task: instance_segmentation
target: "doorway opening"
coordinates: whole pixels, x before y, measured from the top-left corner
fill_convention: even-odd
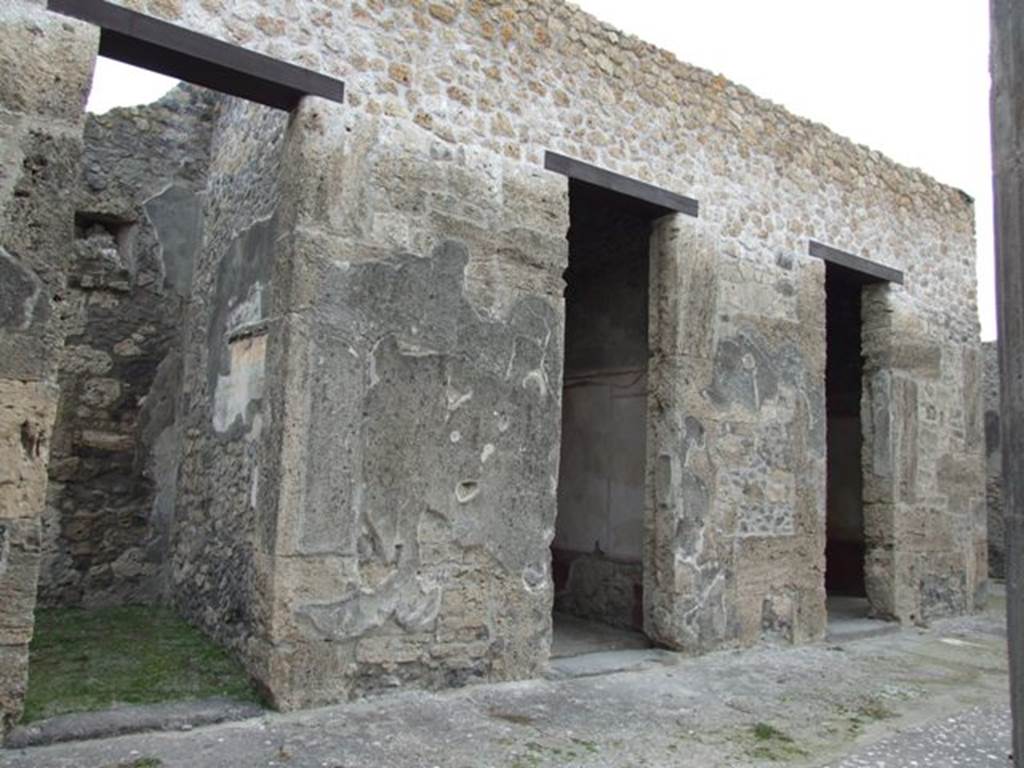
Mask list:
[[[869,597],[865,561],[869,543],[866,534],[864,496],[864,438],[862,412],[864,361],[862,350],[862,289],[876,281],[863,273],[826,261],[826,400],[827,422],[826,559],[825,580],[829,638],[848,639],[894,630],[894,625],[879,619]]]
[[[197,382],[225,373],[215,352],[236,340],[211,321],[209,358],[199,355],[206,309],[237,308],[238,271],[219,268],[243,248],[216,227],[220,225],[241,239],[270,217],[250,210],[251,199],[269,200],[275,166],[263,159],[281,151],[289,114],[307,94],[342,101],[342,82],[109,3],[48,0],[48,8],[99,26],[99,61],[82,138],[82,174],[77,187],[65,190],[76,203],[60,311],[66,342],[59,359],[60,400],[52,434],[28,667],[29,687],[23,698],[27,718],[38,719],[132,703],[224,695],[255,698],[244,666],[217,645],[241,649],[249,612],[219,597],[245,595],[223,572],[204,568],[219,559],[243,581],[251,500],[249,491],[213,500],[206,472],[227,487],[226,474],[208,466],[208,455],[221,455],[241,476],[249,467],[237,457],[254,455],[255,436],[242,448],[241,427],[222,439],[218,421],[238,379],[247,387],[249,370],[237,375],[204,402],[189,393],[204,391]],[[156,95],[137,70],[111,68],[114,60],[167,76],[157,87],[169,91],[150,104],[145,95]],[[98,114],[107,95],[117,102],[129,91],[137,91],[121,108]],[[217,509],[217,526],[196,527],[211,506]],[[214,284],[216,296],[194,295],[194,269],[199,287]],[[250,321],[256,310],[247,305],[233,315]],[[237,347],[258,347],[249,331]],[[219,277],[228,271],[235,283],[224,289]],[[205,408],[213,411],[213,430],[208,428]],[[115,75],[117,82],[103,84],[103,73]],[[205,637],[178,614],[202,626]],[[250,185],[262,194],[244,197]]]
[[[826,264],[826,338],[827,352],[826,375],[827,441],[826,590],[830,602],[842,603],[854,599],[866,601],[864,566],[865,549],[863,495],[861,404],[863,361],[861,350],[861,282],[856,275],[835,265]]]
[[[647,403],[649,243],[652,217],[647,207],[621,195],[575,180],[570,181],[569,265],[565,274],[566,323],[561,455],[556,530],[552,551],[555,633],[552,656],[576,655],[589,651],[648,646],[643,633],[643,561]]]
[[[42,517],[41,553],[23,718],[26,723],[78,712],[107,710],[112,707],[224,696],[246,702],[257,698],[240,663],[178,615],[170,592],[183,425],[181,397],[185,352],[183,331],[190,302],[192,272],[202,250],[204,201],[219,97],[208,89],[179,83],[157,100],[88,114],[84,122],[81,177],[75,190],[74,226],[62,303],[68,329],[58,369],[60,397],[52,434],[46,502]],[[93,91],[118,91],[118,85],[94,76]]]

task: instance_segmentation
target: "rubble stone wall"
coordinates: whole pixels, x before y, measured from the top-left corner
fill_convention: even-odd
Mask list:
[[[547,663],[551,621],[550,547],[555,521],[563,330],[561,294],[568,224],[564,180],[483,151],[449,145],[419,128],[354,113],[342,106],[310,101],[297,115],[286,167],[288,198],[296,205],[291,240],[278,262],[290,273],[279,276],[290,311],[283,323],[286,387],[270,398],[269,408],[286,427],[280,464],[273,561],[274,597],[270,680],[280,706],[300,706],[406,685],[441,687],[538,675]]]
[[[65,300],[69,321],[59,367],[60,399],[51,448],[47,508],[43,520],[43,558],[39,589],[39,603],[51,606],[92,606],[151,601],[163,595],[176,490],[180,436],[175,419],[181,376],[181,329],[191,285],[192,267],[202,239],[202,202],[214,105],[213,93],[182,85],[155,104],[90,116],[86,119],[83,172],[75,215],[75,237]]]
[[[270,428],[282,429],[282,424],[267,409],[265,395],[273,367],[270,362],[277,292],[274,276],[280,200],[279,179],[289,114],[237,99],[221,98],[213,130],[203,209],[203,245],[194,266],[192,288],[186,309],[178,422],[182,437],[174,519],[170,534],[169,590],[174,604],[184,617],[239,654],[257,679],[265,677],[256,669],[259,643],[267,624],[267,582],[258,562],[263,549],[258,517],[259,495],[273,492],[274,481],[265,474],[274,443]]]
[[[865,361],[862,401],[866,554],[865,573],[868,595],[876,612],[913,622],[970,611],[983,600],[987,581],[987,545],[985,504],[981,342],[951,340],[935,316],[937,309],[913,302],[910,280],[917,262],[908,266],[908,285],[901,290],[878,286],[864,288],[862,308],[862,351]]]
[[[770,267],[734,263],[720,258],[720,233],[707,222],[678,214],[658,221],[652,242],[650,333],[647,534],[644,565],[647,634],[662,644],[692,652],[767,639],[795,642],[818,638],[824,630],[825,411],[824,406],[824,264],[812,260],[788,261]]]
[[[74,229],[74,194],[82,150],[83,108],[91,76],[97,40],[94,29],[45,13],[42,2],[17,2],[0,5],[0,739],[20,715],[27,679],[28,645],[32,635],[40,559],[41,515],[44,507],[51,434],[58,397],[58,362],[66,325],[67,269]]]

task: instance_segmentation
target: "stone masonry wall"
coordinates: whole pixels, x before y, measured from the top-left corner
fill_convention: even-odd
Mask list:
[[[546,664],[552,595],[548,548],[553,535],[563,319],[561,296],[568,208],[565,180],[542,170],[543,150],[555,150],[700,199],[700,221],[664,220],[652,248],[652,340],[644,564],[645,628],[655,640],[692,652],[773,637],[798,641],[822,636],[824,621],[824,267],[805,254],[812,238],[904,270],[905,285],[882,288],[865,301],[866,496],[878,523],[869,574],[890,615],[909,621],[970,609],[985,580],[981,389],[971,204],[965,196],[604,25],[569,4],[547,0],[449,3],[315,2],[251,8],[243,2],[131,2],[144,11],[346,79],[347,106],[308,101],[292,119],[279,210],[288,209],[275,241],[274,302],[264,353],[258,333],[235,326],[229,364],[211,369],[233,383],[210,415],[199,392],[190,401],[197,446],[190,459],[211,484],[194,504],[196,545],[180,562],[197,595],[190,609],[227,638],[263,621],[262,678],[286,707],[399,685],[443,685],[535,675]],[[252,462],[240,437],[230,464],[214,451],[208,423],[253,426],[261,392],[270,430]],[[245,494],[255,496],[255,552],[237,545],[249,533]],[[224,629],[231,604],[250,612]],[[226,498],[202,513],[200,499]],[[185,395],[204,384],[188,375]],[[270,213],[256,203],[244,215]],[[259,451],[279,450],[266,465]]]
[[[274,278],[281,155],[289,119],[286,113],[236,99],[223,98],[215,119],[203,207],[203,245],[195,264],[184,329],[182,393],[177,416],[182,439],[174,520],[170,535],[169,591],[176,609],[213,638],[237,651],[257,679],[266,677],[257,669],[260,643],[268,621],[266,580],[260,567],[261,540],[257,510],[260,493],[274,491],[274,481],[264,479],[275,440],[269,428],[282,428],[277,415],[268,411],[264,392],[272,367],[269,361],[277,291]]]
[[[693,653],[762,639],[798,642],[819,637],[824,630],[825,460],[824,352],[825,314],[822,262],[782,262],[778,270],[720,261],[718,232],[706,222],[677,214],[657,222],[652,240],[651,277],[647,510],[644,561],[645,631],[660,643]]]
[[[565,230],[565,185],[541,172],[544,149],[559,151],[700,199],[699,229],[671,242],[700,241],[702,275],[680,273],[675,304],[699,313],[700,344],[667,350],[687,382],[705,381],[704,389],[674,390],[659,412],[675,425],[649,448],[648,465],[660,490],[649,504],[659,565],[645,589],[652,635],[679,647],[701,649],[777,636],[799,641],[823,632],[824,462],[822,455],[824,327],[823,266],[805,254],[812,238],[901,269],[907,280],[880,293],[876,327],[896,332],[896,343],[867,348],[878,362],[866,392],[873,478],[865,487],[880,521],[871,569],[892,615],[907,621],[971,608],[985,573],[980,381],[971,204],[964,195],[786,112],[739,87],[599,23],[569,4],[538,0],[390,5],[379,2],[269,6],[253,17],[240,5],[151,1],[138,6],[194,28],[343,77],[349,101],[344,112],[313,105],[308,116],[317,160],[303,167],[310,186],[338,177],[330,192],[296,203],[306,214],[349,241],[345,248],[322,239],[305,248],[343,263],[447,253],[435,248],[488,220],[497,232],[512,226],[537,199],[549,199],[541,231]],[[341,645],[305,642],[331,658],[325,669],[381,670],[403,658],[410,672],[391,671],[393,682],[425,678],[433,656],[415,623],[378,638],[387,620],[341,619],[370,610],[359,601],[338,612],[338,621],[287,629],[288,638],[333,636]],[[292,525],[318,531],[325,562],[354,564],[367,496],[379,484],[342,484],[375,438],[344,439],[346,459],[304,469],[310,493],[331,501],[332,517],[312,502]],[[557,268],[523,267],[507,245],[488,239],[480,252],[470,243],[465,290],[491,308],[508,311],[501,288],[557,278]],[[471,589],[453,572],[435,573],[437,587],[421,587],[441,603],[450,592],[483,607],[494,594],[491,578],[475,575]],[[502,636],[505,646],[470,652],[495,674],[529,675],[539,663],[517,656],[518,641]],[[395,453],[387,463],[433,488],[452,484],[441,464]],[[349,394],[346,407],[330,414],[335,435],[386,417],[389,405],[369,403],[366,417]],[[391,143],[415,147],[422,164],[374,165],[355,144],[366,134],[381,158]],[[535,545],[515,544],[525,563],[543,558],[547,497],[539,495],[520,508],[541,521]],[[346,328],[362,316],[317,295],[323,306],[296,298],[300,310]],[[274,587],[284,617],[294,589],[307,599],[308,577],[287,574],[280,549]],[[449,156],[466,162],[465,185],[435,190]],[[406,434],[433,458],[451,435],[420,428]],[[547,622],[538,608],[519,616],[530,625],[516,636],[543,638]],[[357,593],[364,577],[351,575],[320,594]],[[296,669],[317,667],[295,651],[280,680],[298,680]],[[501,504],[469,486],[460,490],[494,513]],[[512,201],[500,185],[509,177],[530,182]],[[440,197],[448,201],[428,231],[420,222]],[[928,544],[942,555],[928,559],[919,526],[930,519]],[[327,518],[347,534],[327,548]],[[529,472],[552,477],[558,459],[553,456]],[[335,690],[304,688],[304,701],[338,695]],[[313,431],[307,440],[318,458],[342,447],[321,447]],[[406,582],[382,574],[394,601]],[[556,428],[539,426],[533,440],[548,445]],[[401,510],[412,489],[393,499],[388,508]],[[679,327],[669,339],[690,340],[694,332]],[[678,453],[685,434],[698,451]],[[399,558],[377,543],[374,557]],[[476,292],[483,274],[492,295]],[[357,638],[374,639],[356,655]]]
[[[998,349],[996,342],[987,342],[983,345],[984,363],[984,411],[986,458],[986,507],[987,511],[989,576],[1000,579],[1005,579],[1006,555],[1005,528],[1003,516],[1002,487],[1002,459],[1000,429],[1000,387]]]
[[[563,180],[472,148],[453,147],[420,129],[353,113],[341,106],[311,101],[296,116],[285,185],[297,215],[288,253],[278,260],[291,274],[277,276],[288,293],[276,295],[293,309],[283,322],[286,388],[270,398],[269,410],[289,427],[284,438],[273,558],[274,594],[269,680],[280,706],[301,706],[404,685],[439,687],[538,675],[547,663],[551,620],[550,544],[554,531],[563,327],[560,276],[566,265],[567,210]]]
[[[96,31],[46,13],[41,2],[20,2],[0,4],[0,740],[19,716],[27,678],[28,644],[32,635],[40,556],[40,518],[44,505],[51,430],[56,409],[58,356],[65,332],[66,270],[73,236],[75,183],[79,173],[84,107],[96,46]]]
[[[969,611],[984,598],[988,570],[984,490],[982,367],[980,343],[953,344],[933,317],[934,309],[909,305],[907,292],[875,285],[862,291],[862,351],[865,361],[862,401],[866,553],[865,574],[868,595],[875,612],[909,621],[925,621],[938,616]]]
[[[60,363],[60,400],[51,451],[47,509],[43,521],[43,558],[38,596],[41,604],[94,606],[154,600],[163,593],[176,486],[180,436],[175,421],[181,374],[181,328],[191,284],[192,267],[202,234],[202,202],[214,105],[213,93],[182,85],[155,104],[87,117],[83,175],[77,206],[75,239],[66,303],[70,320]]]

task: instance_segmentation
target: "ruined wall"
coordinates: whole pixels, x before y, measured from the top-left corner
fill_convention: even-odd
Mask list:
[[[980,382],[971,205],[960,193],[791,115],[719,77],[687,65],[560,2],[264,5],[255,16],[244,3],[131,3],[202,31],[345,78],[349,105],[305,104],[295,124],[280,200],[289,217],[274,239],[274,301],[265,341],[242,309],[222,326],[209,298],[196,305],[185,371],[188,426],[196,440],[185,460],[208,485],[181,535],[177,570],[190,614],[266,661],[264,679],[286,707],[402,684],[444,685],[534,675],[543,667],[550,630],[551,579],[548,569],[557,468],[567,196],[565,181],[541,170],[545,148],[571,155],[700,199],[700,221],[664,221],[653,252],[651,325],[658,377],[650,381],[644,622],[656,640],[692,651],[774,637],[797,641],[822,635],[824,619],[824,267],[806,255],[809,237],[904,270],[905,285],[883,288],[865,304],[867,449],[872,471],[864,489],[881,525],[871,567],[895,617],[913,620],[971,608],[985,571]],[[237,209],[238,248],[260,276],[266,198]],[[227,308],[252,308],[253,272],[217,278],[217,254],[231,253],[225,234],[203,280],[229,285]],[[259,150],[242,140],[238,156],[222,149],[224,180],[275,158],[264,136]],[[219,341],[211,327],[231,329],[215,368],[205,367]],[[259,413],[273,425],[264,441],[247,441],[260,427]],[[252,119],[237,126],[243,137],[265,123]],[[265,621],[266,636],[252,639],[246,629]]]
[[[824,344],[825,329],[824,264],[808,260],[797,270],[792,260],[781,259],[777,269],[721,263],[714,226],[679,214],[657,221],[651,250],[650,362],[647,505],[644,583],[648,634],[663,644],[693,652],[764,639],[798,642],[818,637],[824,628],[825,469]]]
[[[49,16],[38,2],[17,2],[0,5],[0,740],[19,715],[27,677],[28,644],[32,634],[40,551],[40,518],[44,505],[50,437],[57,401],[57,363],[65,326],[66,269],[71,248],[74,222],[73,191],[79,171],[83,107],[92,69],[97,35],[83,25]]]
[[[566,336],[558,505],[552,565],[555,588],[555,610],[615,625],[643,629],[642,561],[646,435],[648,272],[650,221],[640,214],[623,209],[614,196],[588,196],[573,192],[570,199],[569,268],[566,272]]]
[[[762,636],[817,637],[823,629],[823,387],[816,372],[824,355],[822,265],[805,254],[812,238],[904,270],[905,285],[884,288],[878,317],[895,334],[895,344],[874,346],[876,379],[865,387],[874,478],[864,489],[882,521],[872,567],[893,616],[908,620],[971,608],[985,571],[980,382],[971,203],[963,194],[786,112],[741,88],[597,22],[569,4],[537,0],[491,5],[479,2],[400,5],[349,3],[266,9],[251,19],[226,7],[214,14],[199,2],[173,6],[154,0],[144,7],[196,28],[345,78],[349,110],[394,132],[435,138],[443,151],[508,164],[532,176],[549,148],[697,198],[701,203],[700,237],[710,254],[682,300],[707,313],[706,347],[680,351],[716,395],[710,406],[698,391],[674,407],[700,411],[702,490],[690,494],[677,472],[663,478],[673,494],[665,530],[681,530],[657,543],[700,573],[664,572],[653,587],[689,597],[674,608],[660,607],[676,644],[696,648],[755,641]],[[399,215],[373,216],[374,241],[411,253],[413,230]],[[930,560],[916,536],[928,515],[943,522],[929,528],[928,545],[942,553]],[[370,210],[383,193],[364,193],[359,211]],[[515,277],[517,269],[496,256],[496,269]],[[666,444],[666,463],[676,467],[679,449]],[[514,207],[500,200],[505,221],[517,217]],[[472,198],[461,203],[468,217],[480,206]],[[363,176],[366,168],[353,163],[348,176]]]
[[[181,373],[181,329],[191,284],[192,266],[202,238],[202,201],[214,105],[212,93],[182,85],[154,104],[89,116],[86,121],[83,173],[76,204],[74,245],[65,300],[69,322],[59,366],[60,398],[51,451],[39,594],[41,604],[94,606],[154,600],[163,592],[177,477],[179,434],[175,420]]]
[[[982,391],[982,363],[980,343],[958,343],[950,339],[935,307],[910,304],[909,292],[874,285],[862,291],[863,350],[865,365],[862,399],[866,554],[865,575],[868,595],[876,612],[915,622],[970,610],[984,599],[988,568],[984,489],[984,441]]]
[[[987,515],[989,576],[1004,580],[1006,572],[1006,554],[1005,525],[1003,517],[1002,484],[1002,457],[1000,431],[1000,387],[998,349],[997,342],[987,342],[983,345],[984,365],[984,414],[986,457],[986,505]]]
[[[263,548],[257,513],[258,499],[263,486],[262,470],[274,443],[264,431],[281,424],[266,409],[264,392],[269,373],[270,336],[276,312],[274,279],[281,158],[289,116],[282,112],[235,99],[222,98],[214,122],[203,208],[203,245],[194,266],[184,330],[182,392],[177,415],[182,441],[174,519],[170,539],[169,591],[176,609],[212,637],[238,652],[254,675],[261,678],[258,644],[268,622],[265,580],[259,561]]]
[[[270,682],[280,706],[300,706],[403,685],[444,686],[537,675],[547,662],[551,617],[550,544],[554,531],[562,345],[561,275],[566,263],[567,212],[562,181],[487,153],[448,145],[420,129],[354,114],[344,107],[313,101],[300,110],[287,163],[288,193],[298,212],[287,255],[279,258],[291,311],[282,324],[288,386],[268,400],[275,417],[287,424],[277,487],[273,622]]]

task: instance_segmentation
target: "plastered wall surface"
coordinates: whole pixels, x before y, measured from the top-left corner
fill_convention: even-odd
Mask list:
[[[274,546],[273,675],[287,707],[410,684],[438,687],[537,674],[546,662],[550,631],[551,588],[548,549],[554,529],[563,328],[559,276],[565,266],[567,217],[560,180],[483,153],[446,146],[417,128],[344,114],[344,107],[309,103],[295,118],[285,187],[295,202],[296,224],[279,284],[287,286],[284,301],[295,310],[284,321],[285,389],[269,406],[290,426],[283,439]],[[412,238],[408,250],[382,241],[376,228],[383,224]]]
[[[289,120],[288,114],[236,99],[222,98],[212,133],[203,212],[203,246],[195,264],[184,332],[182,386],[178,419],[182,438],[174,518],[170,539],[168,582],[173,604],[184,617],[239,654],[258,682],[266,681],[265,639],[270,619],[270,573],[264,564],[274,541],[263,532],[269,523],[260,518],[260,494],[274,492],[274,454],[280,438],[269,432],[272,424],[279,435],[284,425],[267,408],[267,395],[277,379],[270,359],[282,312],[275,276],[281,202],[280,178]]]
[[[964,195],[825,130],[557,2],[266,4],[153,0],[131,6],[182,25],[341,77],[348,88],[345,106],[309,100],[290,116],[239,105],[224,107],[215,127],[206,196],[203,254],[195,266],[185,341],[181,416],[185,438],[176,505],[184,525],[171,536],[178,606],[215,636],[238,649],[281,707],[301,706],[402,685],[442,686],[536,675],[546,664],[552,596],[549,547],[554,536],[560,438],[568,200],[566,179],[542,170],[543,151],[558,151],[699,199],[700,219],[668,218],[657,223],[651,245],[643,593],[644,628],[656,641],[692,652],[768,639],[800,641],[821,637],[824,627],[825,409],[824,264],[805,255],[812,238],[905,271],[905,285],[873,289],[864,300],[864,450],[869,590],[892,616],[908,622],[971,609],[986,575],[981,385],[971,205]],[[20,0],[3,17],[8,36],[77,35],[41,67],[87,72],[96,43],[79,25],[38,18],[40,5]],[[0,55],[12,73],[0,90],[8,123],[53,110],[60,102]],[[18,140],[2,139],[5,199],[24,206],[13,185],[35,173],[24,143],[61,140],[18,128]],[[57,274],[57,245],[19,251],[26,286]],[[79,114],[68,109],[70,157],[80,138]],[[60,329],[46,324],[37,339],[64,339]],[[60,219],[61,242],[72,240],[71,224]],[[42,502],[24,507],[35,526]],[[12,363],[0,375],[25,380]]]

